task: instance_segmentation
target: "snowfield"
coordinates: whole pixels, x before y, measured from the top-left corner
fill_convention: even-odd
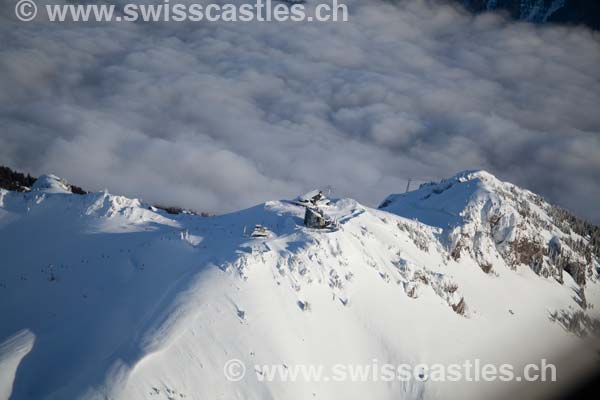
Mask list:
[[[588,339],[600,310],[599,265],[597,255],[589,252],[589,240],[558,221],[550,206],[534,194],[501,181],[484,171],[469,171],[409,193],[389,196],[377,210],[348,199],[332,200],[320,208],[337,222],[337,228],[318,230],[303,226],[305,208],[291,201],[273,201],[227,215],[206,217],[183,213],[175,216],[137,200],[102,192],[80,195],[71,193],[67,183],[52,175],[41,177],[29,192],[0,191],[0,398],[25,399],[434,399],[503,397],[509,392],[523,390],[527,384],[498,382],[259,382],[254,365],[405,363],[456,363],[476,359],[496,364],[511,363],[517,368],[542,359],[557,363],[559,382],[545,384],[546,392],[555,390],[597,361],[597,343]],[[222,369],[229,359],[240,359],[249,370],[240,382],[229,382]],[[257,223],[268,229],[268,237],[252,237],[249,233]],[[568,325],[577,312],[586,318]],[[577,361],[564,362],[565,352]]]

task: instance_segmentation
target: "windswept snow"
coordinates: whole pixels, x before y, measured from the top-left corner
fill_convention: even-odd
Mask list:
[[[32,191],[36,191],[50,193],[71,193],[68,183],[55,175],[50,174],[48,175],[43,175],[38,178],[32,187]]]
[[[9,398],[12,391],[12,387],[17,369],[23,357],[27,355],[32,349],[35,338],[33,334],[27,330],[23,330],[17,332],[0,344],[0,371],[3,371],[0,375],[0,398]]]
[[[595,279],[600,268],[595,250],[588,239],[575,231],[564,216],[562,210],[552,206],[535,194],[498,179],[486,171],[465,171],[441,182],[422,185],[418,190],[405,194],[389,196],[381,205],[380,209],[420,221],[442,229],[442,239],[456,260],[466,253],[488,272],[508,266],[514,268],[521,264],[529,265],[535,272],[546,277],[553,276],[562,282],[562,270],[579,269],[570,272],[580,284],[584,286],[587,277]]]
[[[560,282],[528,266],[514,264],[502,244],[536,228],[527,228],[517,206],[509,204],[505,192],[526,197],[539,220],[550,219],[542,203],[537,204],[530,193],[501,182],[485,172],[469,172],[417,191],[388,198],[382,210],[368,208],[350,199],[332,200],[319,206],[339,223],[335,229],[310,229],[303,226],[304,207],[293,201],[272,201],[235,213],[208,218],[187,214],[171,215],[136,200],[104,193],[72,194],[59,178],[50,177],[29,193],[0,191],[0,316],[0,396],[11,394],[12,399],[73,399],[77,398],[146,399],[182,398],[189,399],[407,399],[484,398],[501,384],[418,382],[258,382],[253,365],[275,364],[400,363],[459,363],[476,357],[486,362],[522,364],[561,357],[561,351],[584,342],[549,317],[552,311],[581,309],[574,292],[581,286],[566,272]],[[228,382],[223,375],[223,365],[231,358],[243,360],[249,370],[242,382]],[[587,304],[599,304],[598,270],[585,271]],[[559,236],[563,246],[570,247],[565,235],[548,223],[549,231],[540,232],[545,242]],[[259,224],[270,232],[267,237],[252,237],[247,230]],[[483,223],[501,212],[501,216],[494,229]],[[492,272],[483,270],[482,260],[492,263]],[[463,251],[457,258],[454,251],[461,239]],[[595,360],[592,351],[581,363]],[[544,259],[541,267],[551,268],[551,261]],[[586,310],[593,317],[596,309]]]

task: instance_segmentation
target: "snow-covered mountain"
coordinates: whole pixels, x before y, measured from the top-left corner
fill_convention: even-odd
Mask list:
[[[408,218],[413,218],[432,226],[442,229],[441,237],[452,257],[457,260],[466,255],[473,260],[487,273],[493,273],[499,268],[517,269],[520,265],[529,265],[535,273],[546,278],[552,277],[564,284],[564,270],[583,288],[588,279],[594,279],[598,271],[597,258],[600,254],[598,229],[592,225],[578,219],[566,211],[547,203],[539,196],[508,183],[500,181],[486,171],[466,171],[442,182],[422,185],[420,189],[403,195],[393,195],[386,199],[380,208]]]
[[[509,11],[514,16],[521,20],[538,23],[546,22],[551,16],[569,4],[568,0],[463,0],[466,7],[477,11],[490,11],[499,9],[503,9]]]
[[[506,12],[514,18],[523,21],[535,23],[544,23],[548,22],[569,24],[572,25],[585,25],[593,29],[600,29],[600,7],[596,1],[582,0],[456,0],[463,4],[466,8],[475,12],[480,12],[501,10]]]
[[[520,366],[545,358],[558,364],[559,382],[548,384],[551,391],[598,358],[583,337],[598,330],[600,296],[598,230],[526,191],[482,171],[469,171],[409,193],[389,196],[377,210],[348,199],[319,198],[312,203],[313,194],[290,201],[272,201],[223,216],[204,217],[189,213],[171,214],[137,200],[100,192],[75,194],[70,184],[51,174],[37,179],[30,190],[0,192],[0,398],[23,399],[350,399],[411,399],[486,398],[508,388],[518,390],[524,384],[420,381],[320,382],[260,382],[261,365],[404,363],[460,363],[467,359]],[[222,368],[229,359],[243,360],[249,371],[239,383],[226,380]],[[304,226],[306,208],[317,208],[331,223],[323,230]],[[577,363],[561,370],[564,351],[577,355]]]

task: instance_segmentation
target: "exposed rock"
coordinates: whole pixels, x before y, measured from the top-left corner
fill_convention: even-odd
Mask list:
[[[573,278],[578,285],[583,286],[586,284],[586,271],[585,266],[575,261],[567,263],[565,267],[565,271],[569,273]]]
[[[323,211],[317,208],[306,207],[305,215],[304,220],[304,225],[310,228],[317,229],[323,229],[333,227],[335,223],[332,219],[326,216]]]
[[[566,330],[580,337],[585,337],[589,335],[600,336],[600,320],[588,316],[584,311],[580,310],[573,312],[562,310],[558,312],[554,312],[550,314],[550,319],[559,323]]]
[[[461,297],[460,301],[456,304],[452,305],[452,309],[455,310],[453,311],[460,315],[464,315],[466,311],[466,304],[464,300],[464,297]]]

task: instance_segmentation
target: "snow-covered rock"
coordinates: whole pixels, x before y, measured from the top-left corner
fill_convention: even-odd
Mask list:
[[[549,204],[536,194],[500,180],[485,171],[465,171],[441,182],[422,185],[418,190],[409,193],[389,196],[381,205],[380,209],[415,219],[443,230],[442,239],[454,259],[459,259],[465,255],[476,261],[483,270],[489,273],[505,267],[515,269],[521,265],[529,266],[537,274],[547,278],[552,277],[562,283],[564,270],[571,274],[579,285],[584,286],[587,279],[597,280],[600,269],[598,262],[600,248],[593,243],[590,232],[600,233],[598,229],[590,230],[591,225],[583,222],[564,210]]]
[[[68,183],[64,180],[52,174],[40,176],[33,185],[31,189],[33,191],[49,193],[71,193],[70,187]]]
[[[207,218],[190,214],[173,215],[139,201],[103,192],[67,196],[56,179],[29,193],[0,192],[0,395],[11,393],[12,399],[197,399],[362,399],[481,398],[506,383],[368,381],[364,382],[259,382],[254,365],[345,364],[459,363],[477,358],[486,362],[519,366],[545,358],[557,362],[563,350],[583,343],[581,338],[567,329],[577,317],[578,334],[588,333],[597,315],[600,292],[597,276],[597,254],[591,254],[592,268],[585,270],[585,288],[566,272],[560,282],[552,269],[563,254],[579,254],[570,240],[591,241],[563,227],[544,202],[531,193],[502,182],[484,172],[467,172],[407,194],[389,197],[378,211],[350,199],[329,200],[325,212],[338,223],[336,230],[317,230],[304,227],[305,206],[295,201],[272,201],[233,213]],[[520,265],[530,258],[512,260],[512,249],[521,237],[536,237],[552,251],[542,255],[541,270]],[[222,370],[229,359],[239,359],[247,365],[247,374],[240,382],[227,381]],[[258,224],[270,232],[268,236],[252,237],[244,229]],[[594,352],[585,352],[579,362],[595,362]],[[483,263],[493,264],[486,272]]]

